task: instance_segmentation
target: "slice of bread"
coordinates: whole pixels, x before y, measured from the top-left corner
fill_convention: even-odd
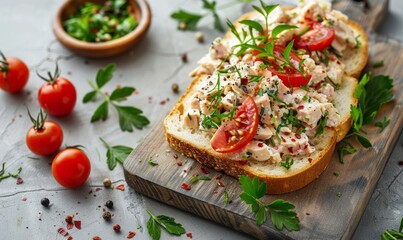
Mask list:
[[[356,21],[348,20],[344,22],[346,22],[349,27],[353,30],[355,36],[359,36],[360,47],[353,48],[349,47],[343,52],[343,56],[341,60],[345,65],[345,74],[352,77],[359,78],[362,71],[364,69],[368,59],[368,38],[364,29]],[[257,11],[253,11],[243,14],[239,19],[238,18],[234,24],[235,27],[238,28],[240,24],[239,23],[240,21],[248,19],[254,19],[260,15]],[[228,40],[233,38],[233,34],[229,31],[224,35],[223,40]],[[293,8],[283,7],[281,8],[285,11],[290,10]]]
[[[289,170],[277,163],[272,163],[269,161],[260,161],[252,160],[242,161],[239,158],[234,160],[234,156],[217,152],[211,148],[211,136],[200,130],[188,128],[183,126],[183,118],[190,108],[190,103],[196,91],[203,87],[208,79],[206,75],[197,75],[186,91],[164,121],[164,129],[167,140],[171,147],[188,157],[194,158],[202,164],[224,172],[229,175],[236,177],[243,175],[247,175],[251,177],[257,177],[262,181],[267,183],[268,194],[280,194],[295,191],[305,186],[317,178],[325,169],[332,157],[337,142],[343,139],[351,127],[352,119],[350,113],[350,105],[357,106],[357,100],[353,96],[354,91],[358,83],[357,79],[365,65],[368,57],[368,41],[364,30],[356,23],[352,21],[347,21],[348,25],[353,29],[355,36],[360,35],[361,46],[357,48],[350,48],[344,52],[344,56],[341,60],[346,66],[342,82],[336,89],[332,102],[336,108],[340,116],[339,123],[333,128],[326,127],[323,134],[313,138],[308,142],[316,149],[312,154],[301,156],[290,156],[295,160]],[[237,28],[240,21],[246,19],[254,19],[256,12],[249,12],[238,19],[234,24]],[[232,33],[227,32],[224,37],[223,41],[229,41],[232,37]]]
[[[359,78],[362,71],[364,69],[368,59],[368,39],[366,34],[363,28],[357,23],[351,20],[348,20],[347,23],[350,28],[354,31],[354,36],[359,36],[359,40],[361,45],[354,48],[348,48],[344,51],[343,56],[341,60],[345,65],[345,74],[352,77]]]
[[[351,119],[349,110],[351,104],[356,105],[357,101],[353,96],[353,92],[357,84],[357,80],[351,77],[345,76],[343,82],[335,93],[334,103],[339,111],[341,120],[339,125],[334,129],[330,128],[326,128],[323,134],[313,139],[310,143],[315,147],[316,151],[311,155],[300,157],[293,156],[294,163],[289,170],[277,164],[271,164],[267,162],[252,161],[248,160],[246,165],[244,161],[237,161],[232,159],[226,154],[219,153],[213,150],[210,143],[210,137],[205,135],[201,131],[183,127],[181,119],[189,107],[189,103],[194,93],[203,86],[207,78],[203,75],[195,78],[185,93],[171,111],[164,121],[164,129],[168,143],[174,149],[188,157],[194,158],[202,164],[213,168],[218,171],[223,171],[227,174],[236,177],[243,175],[255,176],[267,183],[268,193],[273,194],[279,194],[294,191],[307,185],[320,175],[326,167],[332,156],[335,148],[336,140],[342,139],[349,129],[351,124]]]

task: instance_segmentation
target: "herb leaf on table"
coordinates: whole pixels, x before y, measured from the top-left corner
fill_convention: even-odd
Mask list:
[[[107,163],[110,170],[113,170],[117,165],[117,163],[123,164],[125,160],[128,156],[133,150],[133,148],[126,146],[118,145],[114,146],[110,146],[102,137],[99,138],[104,145],[107,149],[106,158],[107,156]]]
[[[270,214],[271,220],[274,225],[277,229],[281,230],[285,228],[289,231],[296,231],[300,229],[300,223],[297,217],[297,214],[292,210],[296,207],[289,202],[279,199],[275,200],[269,204],[266,203],[259,200],[261,198],[267,193],[266,182],[260,183],[259,179],[255,177],[252,180],[249,176],[242,175],[240,178],[241,187],[243,191],[240,195],[240,197],[243,201],[251,206],[256,218],[256,224],[259,226],[267,221],[267,210]]]
[[[152,238],[154,240],[158,240],[160,239],[161,231],[161,227],[162,227],[168,232],[174,235],[180,236],[181,235],[185,233],[186,233],[186,231],[180,223],[175,222],[175,218],[169,217],[170,216],[160,215],[156,216],[148,209],[146,209],[146,210],[150,216],[150,218],[147,223],[147,229],[149,234]]]
[[[104,101],[101,105],[100,104],[91,117],[91,122],[95,122],[101,119],[103,120],[107,119],[109,112],[109,105],[112,105],[118,113],[120,129],[123,131],[133,132],[133,128],[140,129],[146,126],[150,123],[149,119],[143,115],[143,111],[135,107],[129,106],[122,106],[117,104],[124,101],[132,95],[136,88],[126,86],[117,88],[113,91],[111,95],[109,96],[105,93],[101,91],[101,88],[107,84],[113,77],[113,74],[116,68],[116,64],[110,64],[105,67],[99,70],[97,74],[95,82],[88,80],[88,82],[93,89],[93,91],[88,92],[83,99],[83,103],[87,103],[91,101],[95,101],[97,96],[99,95],[103,97]]]
[[[197,30],[197,26],[201,19],[211,14],[213,18],[213,25],[215,29],[221,32],[225,30],[220,17],[218,14],[218,9],[217,2],[215,1],[202,0],[202,8],[208,11],[208,14],[204,14],[204,15],[180,9],[176,11],[171,14],[171,18],[178,22],[178,29],[185,30],[193,31]],[[249,3],[254,0],[237,0],[234,2],[228,2],[227,4],[223,4],[220,9],[222,9],[236,5],[236,3]]]

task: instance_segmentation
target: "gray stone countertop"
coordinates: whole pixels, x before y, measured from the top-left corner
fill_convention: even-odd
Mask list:
[[[154,213],[168,215],[174,217],[193,235],[193,239],[220,239],[224,240],[251,239],[247,236],[194,215],[189,214],[137,194],[126,185],[120,164],[114,171],[109,171],[106,164],[105,149],[97,137],[101,137],[113,145],[137,146],[157,122],[166,115],[180,96],[171,92],[171,84],[178,83],[182,93],[191,80],[187,75],[196,65],[197,60],[206,53],[211,41],[222,34],[211,29],[212,22],[211,18],[202,21],[200,30],[204,32],[206,41],[203,45],[196,42],[193,32],[183,32],[176,30],[176,23],[169,17],[171,12],[180,8],[198,11],[200,5],[199,1],[179,0],[151,0],[150,4],[153,12],[152,24],[148,33],[141,43],[125,54],[108,59],[101,60],[87,59],[73,54],[64,48],[55,38],[51,30],[51,21],[62,0],[26,0],[10,1],[0,0],[0,48],[7,56],[17,56],[25,61],[30,69],[30,80],[22,93],[11,95],[0,92],[0,162],[6,162],[7,171],[15,172],[22,165],[23,184],[16,185],[15,179],[7,179],[0,183],[0,239],[68,239],[56,232],[60,226],[66,228],[65,219],[67,215],[76,214],[75,220],[81,220],[82,228],[67,230],[74,239],[91,239],[95,236],[99,236],[103,239],[125,239],[130,230],[137,233],[135,239],[150,239],[145,228],[148,217],[145,208],[151,209]],[[64,145],[85,145],[92,164],[92,171],[89,179],[84,186],[73,190],[66,189],[57,184],[51,173],[51,158],[33,159],[34,155],[28,149],[25,144],[25,133],[31,125],[26,113],[26,107],[36,113],[39,109],[36,93],[43,82],[34,74],[36,70],[53,69],[54,60],[58,60],[63,76],[69,79],[75,84],[78,94],[78,99],[74,112],[67,117],[61,118],[48,117],[62,125],[65,134]],[[403,136],[400,137],[353,237],[355,239],[379,239],[384,229],[397,228],[403,215],[403,168],[397,164],[403,160]],[[118,125],[116,113],[112,110],[108,120],[90,124],[91,115],[100,102],[87,104],[81,102],[82,96],[91,89],[86,79],[94,79],[98,69],[112,62],[117,64],[117,70],[113,79],[105,88],[108,92],[113,90],[116,84],[134,86],[138,93],[128,99],[127,103],[142,108],[151,121],[150,125],[141,131],[137,130],[133,133],[121,132]],[[390,6],[390,14],[380,28],[380,33],[403,41],[403,1],[393,0]],[[115,205],[112,221],[107,224],[102,217],[104,205],[107,200],[112,200]],[[115,186],[123,183],[126,187],[125,191],[112,190],[102,188],[102,180],[106,177],[112,179]],[[242,5],[237,5],[224,11],[223,15],[233,20],[242,13]],[[161,239],[190,239],[185,235],[175,237],[163,231]],[[53,205],[48,209],[42,208],[40,198],[48,197]],[[117,234],[111,229],[116,223],[121,225],[122,230],[121,234]],[[181,60],[181,53],[187,53],[189,62],[184,64]]]

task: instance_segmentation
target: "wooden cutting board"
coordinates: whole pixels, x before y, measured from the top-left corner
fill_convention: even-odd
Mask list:
[[[269,201],[279,198],[290,201],[295,205],[301,224],[301,230],[297,232],[277,231],[269,221],[260,227],[256,227],[254,215],[249,207],[238,198],[241,191],[238,180],[210,169],[208,174],[204,173],[205,169],[201,169],[200,164],[194,160],[183,156],[171,149],[166,142],[163,132],[162,122],[158,124],[137,148],[133,151],[124,164],[125,175],[127,183],[139,193],[173,206],[203,217],[260,239],[349,239],[354,231],[362,215],[379,178],[402,129],[403,116],[402,111],[402,95],[401,90],[403,86],[403,68],[395,66],[403,66],[403,45],[394,40],[372,34],[370,38],[370,56],[368,66],[380,60],[384,60],[384,66],[377,69],[366,68],[372,71],[374,75],[381,74],[388,75],[395,79],[394,85],[395,100],[381,109],[377,120],[381,120],[385,116],[391,120],[389,126],[381,133],[378,127],[370,126],[364,127],[373,145],[372,149],[362,149],[356,141],[350,140],[359,150],[356,154],[345,157],[345,164],[340,164],[335,153],[329,165],[319,178],[304,188],[292,193],[282,195],[266,196],[264,200]],[[209,181],[200,181],[191,185],[191,190],[187,191],[181,188],[182,183],[189,183],[190,178],[196,173],[200,175],[207,175],[213,180]],[[224,201],[224,191],[228,193],[232,201],[227,207]],[[151,158],[159,165],[151,166],[148,162]],[[378,24],[366,25],[371,29]],[[220,182],[215,179],[220,176]]]

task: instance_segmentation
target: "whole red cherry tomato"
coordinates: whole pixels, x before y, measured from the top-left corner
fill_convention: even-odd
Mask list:
[[[38,155],[49,155],[55,153],[60,147],[63,141],[63,132],[61,127],[55,122],[46,120],[46,114],[44,117],[41,109],[36,120],[32,117],[30,113],[28,112],[31,119],[34,125],[28,131],[26,135],[26,143],[29,149],[34,153]]]
[[[77,97],[76,90],[73,84],[68,80],[64,78],[60,77],[60,73],[57,63],[56,65],[56,69],[53,75],[48,71],[49,78],[44,77],[38,74],[39,77],[46,81],[46,83],[42,85],[38,92],[38,99],[41,106],[44,109],[50,114],[56,116],[64,116],[69,114],[73,109],[75,105]]]
[[[90,175],[91,167],[90,161],[84,152],[79,149],[75,148],[67,148],[58,153],[53,160],[52,165],[52,173],[57,182],[63,186],[67,188],[74,188],[83,185]]]
[[[25,63],[21,60],[17,58],[13,57],[5,57],[0,50],[1,61],[0,59],[0,88],[7,92],[14,93],[21,91],[26,84],[28,80],[29,76],[29,70]]]

